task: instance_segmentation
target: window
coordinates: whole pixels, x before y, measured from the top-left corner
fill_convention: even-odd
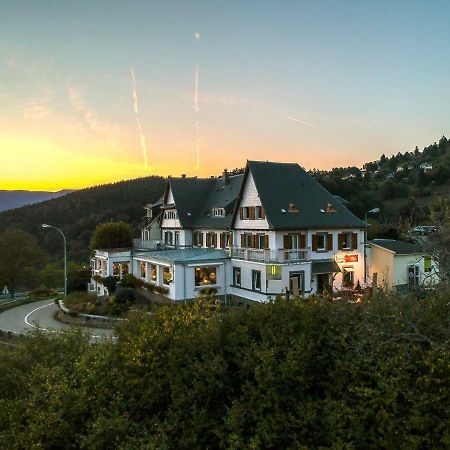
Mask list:
[[[227,232],[222,232],[224,233],[220,233],[219,238],[220,236],[220,248],[229,248],[231,245],[231,233]]]
[[[233,285],[237,286],[241,286],[241,268],[239,267],[233,267]]]
[[[175,210],[171,210],[169,211],[165,211],[164,214],[164,219],[176,219],[178,218],[177,211]]]
[[[268,235],[262,234],[257,234],[256,237],[256,248],[261,249],[269,248],[268,247]]]
[[[242,235],[242,239],[243,247],[248,248],[253,248],[253,235],[249,233],[245,233]]]
[[[223,208],[214,208],[213,211],[213,217],[225,217],[225,209]]]
[[[211,266],[206,267],[195,267],[195,286],[214,285],[217,283],[217,267]]]
[[[193,237],[193,245],[198,246],[203,246],[203,233],[200,231],[195,231]]]
[[[175,246],[178,247],[179,245],[179,241],[180,233],[178,232],[176,232],[174,233],[175,237]]]
[[[343,233],[343,249],[352,249],[352,234],[354,233]]]
[[[163,267],[163,283],[167,285],[169,285],[172,281],[172,274],[170,268],[171,267]]]
[[[140,277],[145,279],[146,277],[146,263],[144,262],[140,262]]]
[[[214,248],[217,247],[217,236],[215,232],[207,232],[206,235],[206,247],[210,247]]]
[[[166,244],[172,245],[173,241],[173,235],[171,231],[166,231],[164,234],[164,240]]]
[[[117,279],[121,279],[129,273],[129,263],[127,262],[118,262],[113,264],[113,276],[117,278]]]
[[[157,280],[157,266],[154,264],[150,264],[150,271],[151,281],[155,282],[156,284]]]
[[[261,291],[261,271],[253,270],[252,271],[252,290],[257,291]]]
[[[113,266],[113,276],[118,279],[120,279],[120,264],[118,263],[114,263]]]
[[[326,250],[326,234],[324,233],[319,233],[316,235],[317,243],[317,250],[320,251]]]
[[[417,265],[410,265],[407,267],[408,281],[408,287],[411,288],[415,288],[419,286],[419,266]]]
[[[351,267],[343,267],[343,286],[347,288],[353,288],[354,284],[354,269]]]
[[[246,220],[250,218],[250,208],[248,207],[244,207],[242,208],[241,209],[241,218]]]

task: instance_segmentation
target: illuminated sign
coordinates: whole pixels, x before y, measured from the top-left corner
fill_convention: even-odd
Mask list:
[[[279,265],[267,265],[266,268],[266,274],[268,279],[275,280],[280,280],[282,277],[282,273],[281,266]]]
[[[358,254],[353,254],[351,255],[336,255],[335,258],[336,263],[340,264],[345,263],[354,262],[358,262]]]

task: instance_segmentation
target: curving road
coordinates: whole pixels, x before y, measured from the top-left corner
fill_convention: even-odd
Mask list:
[[[72,326],[58,321],[53,317],[58,308],[54,301],[49,299],[18,306],[10,309],[0,314],[0,329],[4,331],[10,331],[14,333],[25,333],[30,331],[34,328],[38,328],[48,330],[58,330],[72,328]],[[83,327],[83,330],[89,333],[95,338],[113,336],[112,330],[99,328]]]

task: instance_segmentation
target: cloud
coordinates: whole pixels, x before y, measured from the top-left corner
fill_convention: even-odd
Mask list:
[[[84,121],[84,122],[91,131],[97,134],[114,138],[120,138],[124,137],[124,134],[117,125],[111,124],[98,118],[96,114],[86,103],[82,92],[75,87],[71,86],[68,91],[69,100],[73,108],[76,112],[80,113]]]
[[[287,116],[285,118],[291,121],[293,121],[302,125],[316,129],[320,130],[320,127],[314,124],[298,119],[293,117]]]
[[[48,101],[39,99],[31,99],[25,103],[23,113],[24,111],[24,118],[28,120],[41,120],[46,118],[51,115],[52,112],[48,105]]]
[[[201,34],[198,32],[197,31],[194,35],[196,40],[199,41],[201,37]]]

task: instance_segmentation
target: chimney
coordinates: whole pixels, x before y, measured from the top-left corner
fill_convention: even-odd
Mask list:
[[[228,169],[224,169],[222,177],[223,177],[223,186],[226,186],[229,182],[229,174],[227,170]]]
[[[181,178],[186,178],[186,174],[181,174]]]

